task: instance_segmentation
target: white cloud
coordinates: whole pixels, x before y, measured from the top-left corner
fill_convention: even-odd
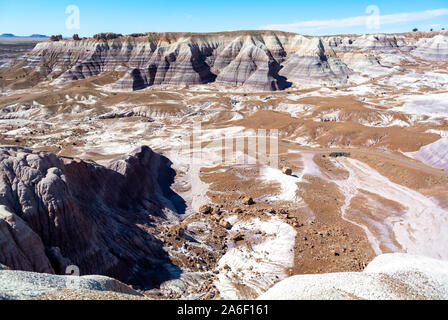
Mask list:
[[[350,18],[327,20],[316,20],[306,21],[288,24],[274,24],[261,27],[260,29],[278,30],[291,31],[296,31],[301,29],[316,28],[320,29],[329,28],[355,27],[366,26],[369,20],[372,16],[368,16],[348,17]],[[421,11],[423,12],[402,13],[387,15],[380,15],[379,17],[381,25],[386,25],[406,22],[410,22],[427,20],[443,16],[448,15],[448,8],[441,8],[441,9]]]

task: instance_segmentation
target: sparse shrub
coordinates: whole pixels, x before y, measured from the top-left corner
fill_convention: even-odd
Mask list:
[[[59,41],[63,40],[63,36],[61,35],[52,35],[50,38],[51,41]]]
[[[122,34],[108,33],[99,33],[97,34],[96,34],[92,37],[96,40],[112,40],[117,38],[122,37]]]
[[[335,153],[331,153],[330,156],[331,157],[335,158],[344,157],[350,157],[351,155],[350,153],[344,152],[333,152]]]
[[[417,32],[418,30],[418,28],[414,28],[413,31],[413,32]]]
[[[73,40],[77,41],[81,40],[78,34],[74,34],[73,36]]]
[[[128,36],[137,38],[140,37],[145,36],[145,34],[143,33],[131,33],[133,34],[129,34]]]

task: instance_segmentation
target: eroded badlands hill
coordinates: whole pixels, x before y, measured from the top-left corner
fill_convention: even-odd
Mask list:
[[[439,60],[446,58],[448,54],[448,33],[423,33],[396,35],[379,35],[324,37],[306,37],[297,34],[271,31],[249,31],[207,34],[169,33],[149,33],[144,35],[124,36],[109,40],[88,39],[79,41],[60,41],[39,43],[20,66],[30,71],[16,86],[25,87],[43,80],[56,79],[58,83],[83,79],[113,71],[120,73],[120,78],[111,86],[115,89],[137,90],[156,85],[192,85],[212,83],[222,86],[243,86],[247,88],[266,90],[281,90],[291,86],[306,87],[321,85],[343,85],[357,83],[363,80],[363,76],[369,76],[397,71],[390,68],[390,59],[402,59],[401,55],[411,52],[424,59]],[[377,55],[393,53],[399,51],[399,55],[389,56],[383,61]],[[18,72],[13,67],[11,73]],[[5,84],[12,85],[8,79]]]
[[[117,158],[104,167],[94,163],[71,158],[59,158],[52,154],[34,152],[28,149],[15,147],[0,148],[0,262],[12,269],[48,273],[65,274],[67,266],[76,265],[83,274],[98,274],[111,276],[128,283],[152,286],[158,285],[162,279],[169,278],[168,272],[163,265],[170,262],[162,248],[163,244],[147,230],[156,217],[168,219],[170,208],[174,211],[175,195],[169,188],[174,173],[170,168],[170,162],[146,147],[141,148],[125,157]]]

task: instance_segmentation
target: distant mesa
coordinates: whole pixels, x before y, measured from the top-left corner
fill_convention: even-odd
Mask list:
[[[29,36],[17,36],[11,33],[4,33],[0,35],[0,38],[34,38],[41,39],[48,38],[48,36],[39,34],[33,34]]]
[[[48,36],[39,34],[33,34],[29,37],[32,38],[48,38]]]

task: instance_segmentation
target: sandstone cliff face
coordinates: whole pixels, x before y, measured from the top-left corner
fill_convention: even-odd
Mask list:
[[[174,173],[170,168],[170,162],[147,147],[140,148],[129,155],[112,160],[108,166],[104,167],[91,162],[67,158],[59,158],[53,154],[33,151],[18,147],[2,147],[0,151],[0,252],[0,263],[17,270],[65,274],[66,265],[73,264],[79,266],[81,274],[98,274],[110,276],[130,284],[155,285],[169,275],[164,270],[163,265],[169,263],[159,241],[141,227],[151,223],[151,216],[164,216],[168,206],[175,210],[173,203],[180,204],[175,194],[168,188]]]

